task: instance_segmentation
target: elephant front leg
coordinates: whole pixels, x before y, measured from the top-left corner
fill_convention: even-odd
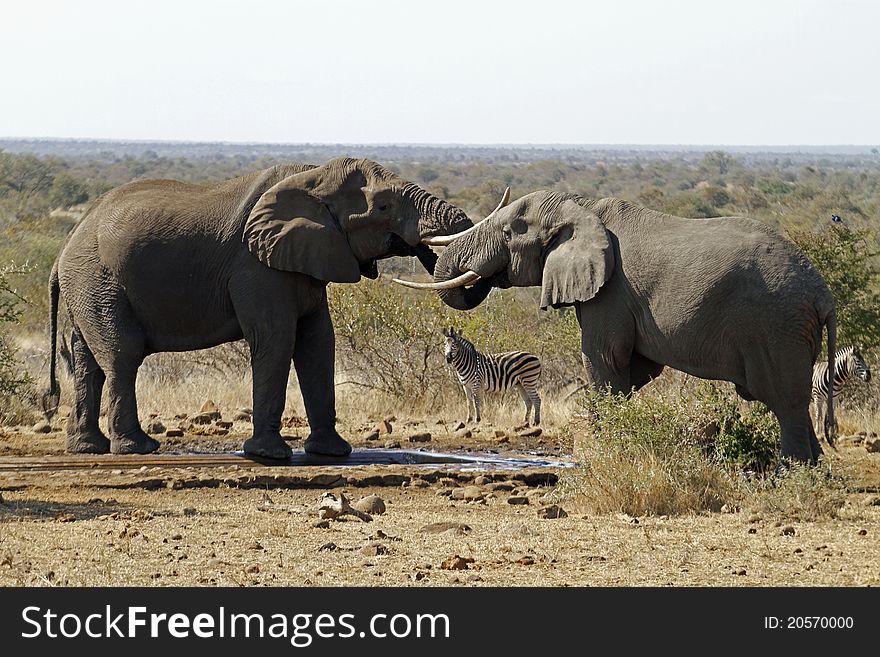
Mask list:
[[[300,318],[297,328],[296,343],[293,359],[311,431],[304,444],[305,452],[333,456],[345,456],[351,453],[352,446],[340,436],[335,429],[336,419],[334,366],[335,354],[335,336],[325,295],[322,305],[314,313]]]
[[[253,336],[248,339],[251,351],[251,361],[253,374],[254,430],[253,436],[245,442],[243,448],[245,453],[266,458],[283,460],[291,458],[292,450],[281,437],[281,419],[286,399],[286,391],[294,345],[294,329],[290,329],[289,333]]]

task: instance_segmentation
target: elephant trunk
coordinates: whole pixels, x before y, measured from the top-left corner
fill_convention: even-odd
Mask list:
[[[471,310],[484,301],[493,287],[491,279],[479,279],[472,287],[460,287],[438,291],[441,300],[447,305],[457,310]],[[465,273],[454,262],[451,257],[448,257],[449,249],[439,258],[433,274],[436,282],[445,282],[454,279]]]
[[[418,220],[419,236],[423,239],[427,237],[457,233],[470,227],[474,224],[463,210],[441,199],[412,183],[408,183],[404,186],[403,194],[412,205],[412,210]]]

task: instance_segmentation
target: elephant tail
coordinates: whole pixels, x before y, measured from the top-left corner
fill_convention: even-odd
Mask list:
[[[833,389],[836,369],[836,311],[833,307],[825,321],[827,329],[828,372],[830,385],[827,397],[827,411],[825,419],[824,428],[825,438],[830,446],[834,447],[834,440],[837,430],[837,423],[834,414],[833,398],[834,400]]]
[[[57,319],[60,291],[58,273],[58,264],[56,260],[50,275],[49,288],[51,302],[50,319],[50,378],[49,389],[42,395],[42,409],[47,420],[51,420],[57,410],[60,400],[60,389],[56,375],[57,363],[57,334],[58,324]]]

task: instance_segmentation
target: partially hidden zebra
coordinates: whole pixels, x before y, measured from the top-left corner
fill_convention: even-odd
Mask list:
[[[526,407],[524,423],[528,425],[531,411],[534,406],[534,425],[540,425],[541,399],[537,390],[537,385],[541,375],[541,364],[539,358],[533,354],[520,351],[491,354],[484,354],[478,351],[470,341],[463,337],[462,332],[452,328],[442,330],[446,338],[444,349],[446,359],[455,369],[467,399],[467,422],[475,418],[476,422],[480,422],[482,391],[501,392],[513,387],[518,391]],[[474,417],[470,412],[473,403]]]
[[[820,432],[823,413],[827,402],[829,390],[833,390],[833,396],[836,398],[849,380],[854,375],[866,382],[871,380],[871,371],[861,354],[858,346],[851,346],[835,352],[835,369],[833,380],[829,375],[828,365],[827,361],[819,362],[814,366],[812,378],[812,399],[815,410],[816,432]]]

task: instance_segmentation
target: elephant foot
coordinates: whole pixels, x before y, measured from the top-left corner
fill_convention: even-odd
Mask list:
[[[105,454],[110,452],[111,444],[107,437],[101,432],[85,433],[68,434],[66,444],[66,452],[71,453],[98,454]]]
[[[282,438],[277,434],[268,434],[253,437],[247,440],[244,444],[243,449],[246,454],[272,459],[281,460],[287,460],[291,458],[292,454],[292,450]]]
[[[130,435],[121,437],[113,437],[110,442],[110,452],[114,454],[147,454],[156,451],[160,446],[160,442],[152,438],[142,431]]]
[[[307,453],[331,456],[346,456],[350,454],[352,450],[351,445],[340,436],[336,431],[331,429],[323,431],[313,431],[306,440],[304,444],[304,449]]]

